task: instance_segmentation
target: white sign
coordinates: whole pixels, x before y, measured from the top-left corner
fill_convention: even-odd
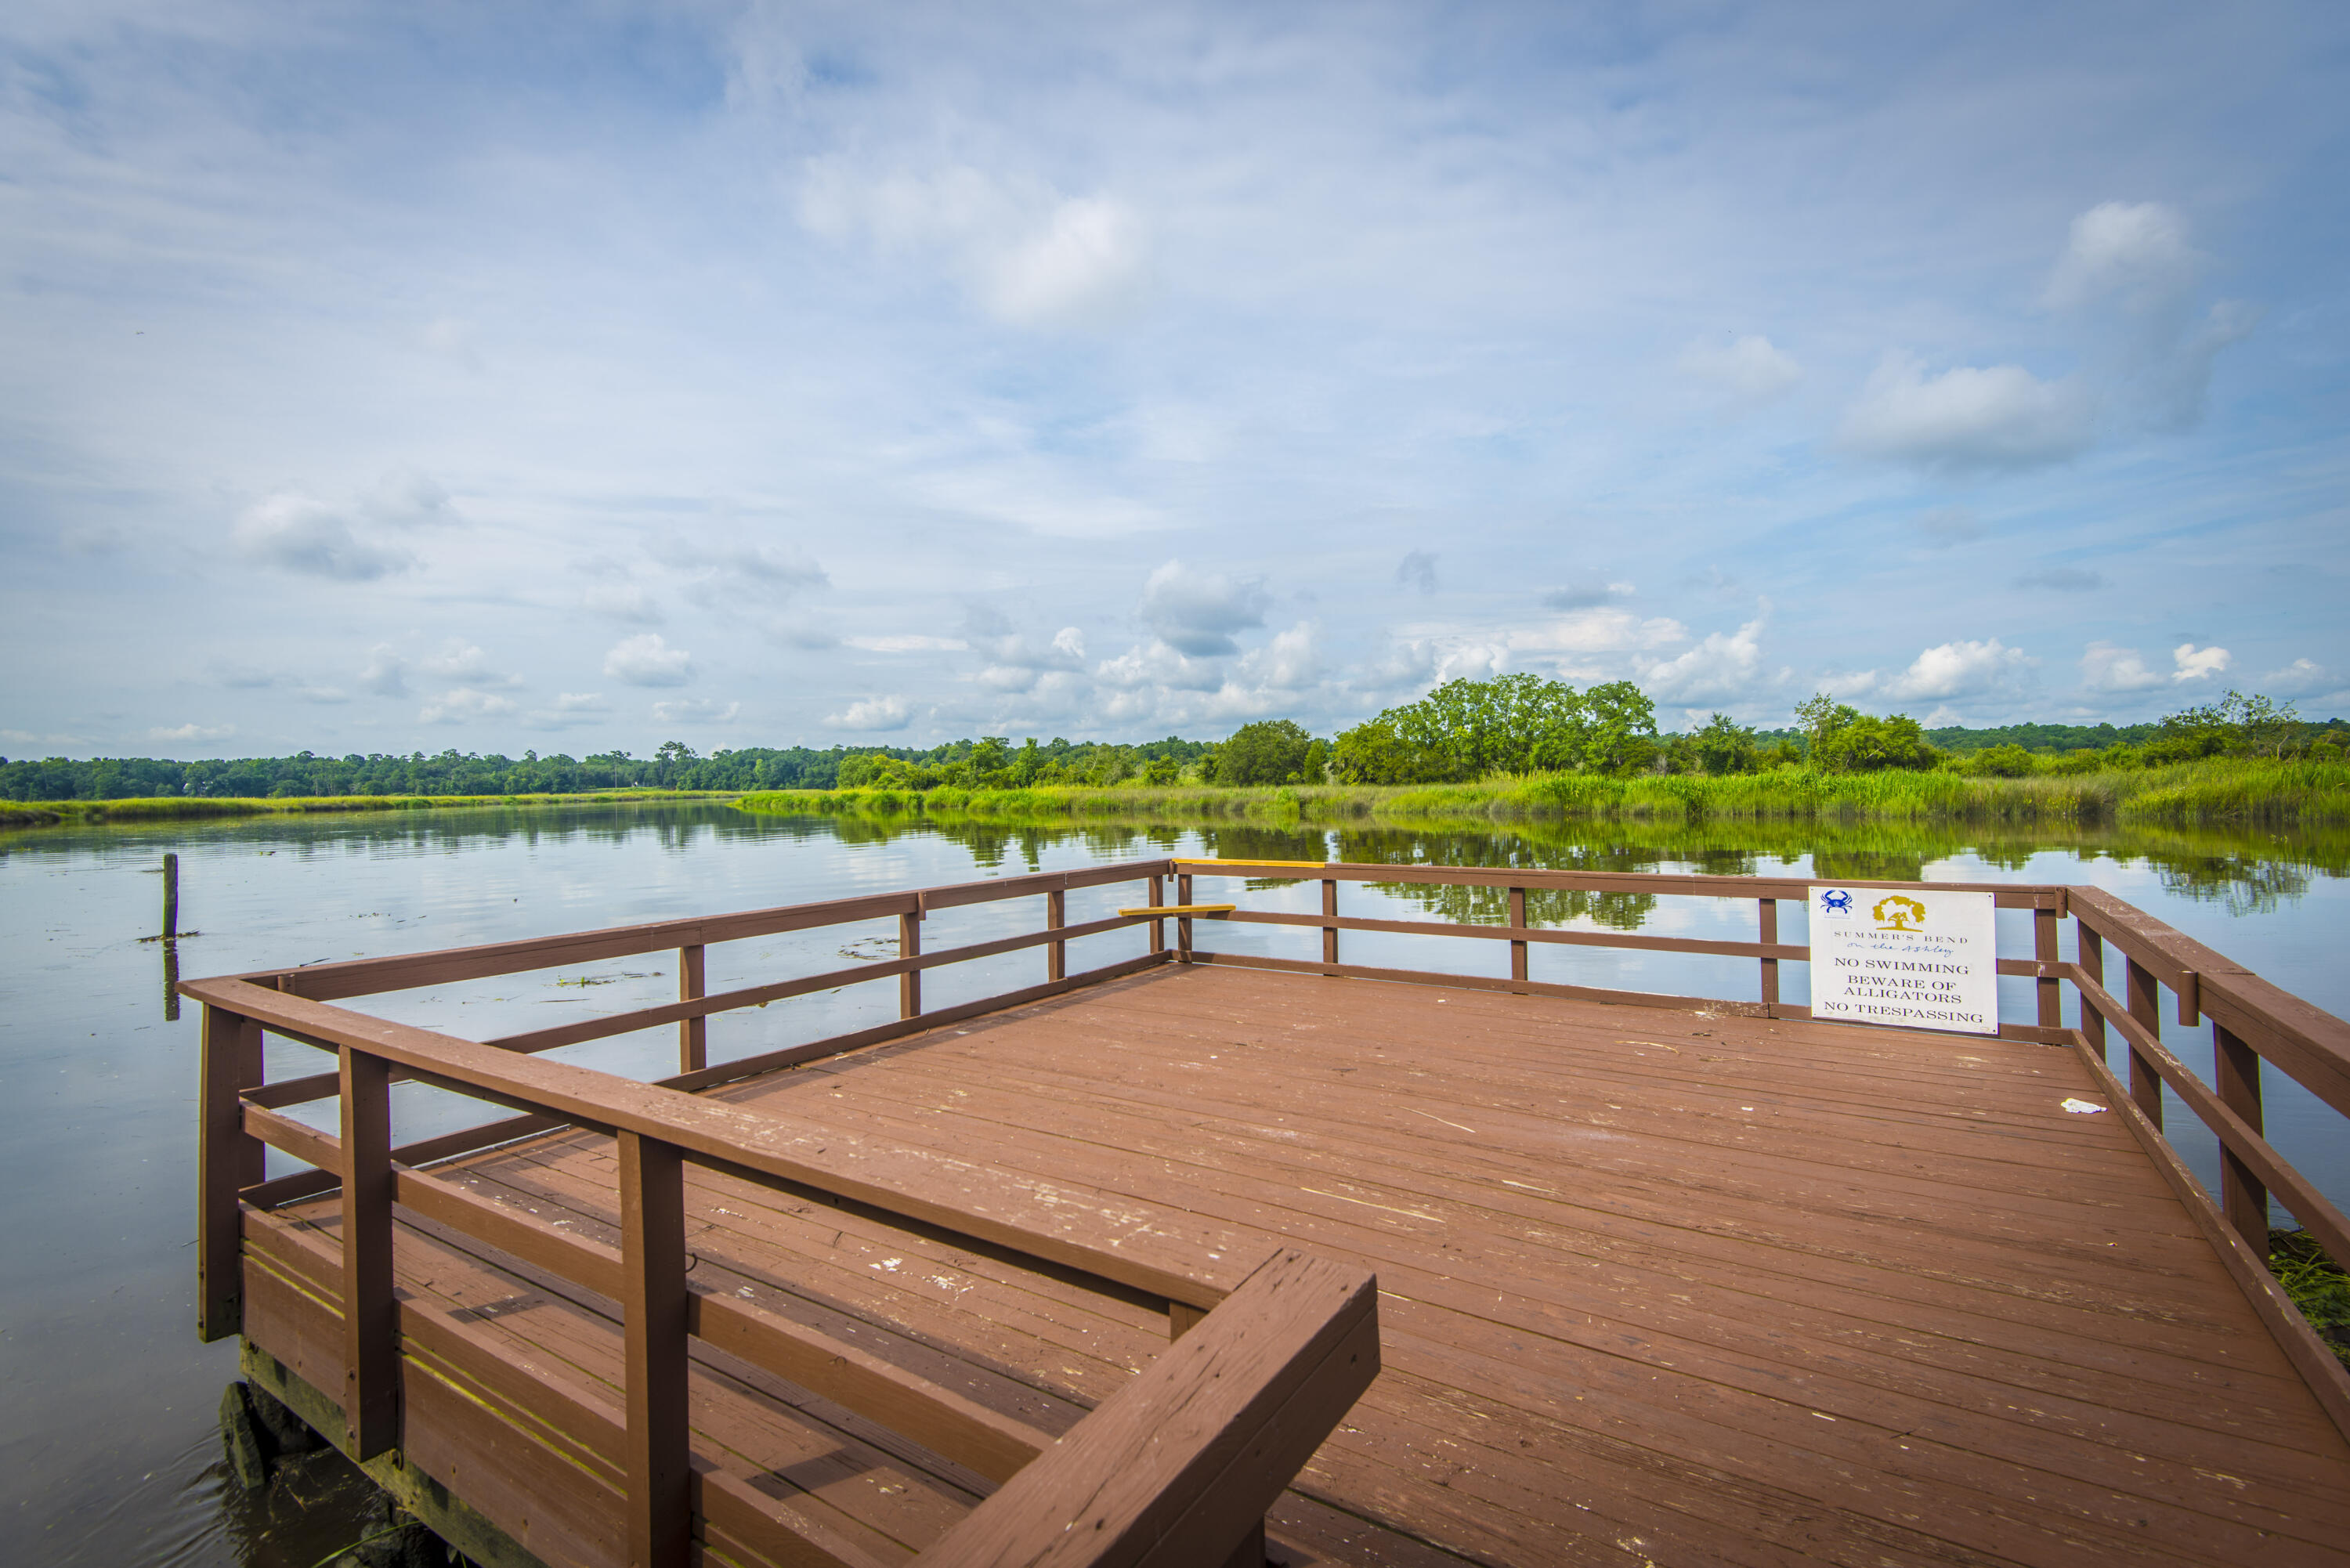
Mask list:
[[[1810,888],[1811,1009],[1813,1017],[1995,1035],[1998,1028],[1994,902],[1991,893],[1826,887]]]

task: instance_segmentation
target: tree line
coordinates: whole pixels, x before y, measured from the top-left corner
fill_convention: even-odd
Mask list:
[[[1286,719],[1247,723],[1220,742],[1167,739],[1136,744],[980,736],[930,747],[739,748],[701,755],[680,741],[668,742],[644,759],[616,749],[586,756],[420,752],[183,762],[148,758],[0,760],[0,800],[54,801],[184,795],[227,797],[567,794],[617,789],[746,792],[793,789],[1165,785],[1396,784],[1471,782],[1502,773],[1743,774],[1793,766],[1834,772],[1933,769],[2009,776],[2148,765],[2214,756],[2344,759],[2350,724],[2302,721],[2292,704],[2230,691],[2218,701],[2131,727],[2032,725],[1929,732],[1908,715],[1871,716],[1823,692],[1798,707],[1794,727],[1762,732],[1719,713],[1690,732],[1659,733],[1652,701],[1629,681],[1584,689],[1521,672],[1482,680],[1458,680],[1326,739]]]

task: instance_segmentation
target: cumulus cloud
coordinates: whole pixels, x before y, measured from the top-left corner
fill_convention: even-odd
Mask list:
[[[349,514],[300,493],[280,492],[257,502],[239,517],[233,531],[235,546],[247,557],[295,573],[343,581],[369,581],[408,569],[415,564],[409,553],[363,538],[355,533]]]
[[[2228,670],[2233,660],[2229,650],[2216,646],[2199,649],[2190,641],[2182,643],[2173,649],[2175,668],[2170,680],[2175,683],[2208,680]]]
[[[2121,693],[2152,689],[2167,684],[2167,677],[2148,668],[2140,651],[2105,641],[2094,641],[2087,645],[2080,663],[2085,686],[2094,691]]]
[[[503,717],[518,712],[518,704],[507,696],[476,688],[461,686],[446,691],[429,701],[420,710],[419,718],[422,722],[461,723],[475,720]]]
[[[405,674],[406,663],[390,644],[379,644],[370,650],[369,659],[357,679],[362,690],[373,695],[390,698],[404,698],[408,693]]]
[[[429,674],[478,687],[515,686],[521,684],[518,677],[494,670],[482,649],[458,639],[450,639],[437,653],[418,661],[417,668]]]
[[[2270,671],[2261,678],[2261,688],[2264,692],[2280,697],[2307,696],[2332,692],[2341,688],[2344,683],[2326,668],[2307,658],[2299,658],[2281,669]]]
[[[2075,309],[2106,299],[2116,299],[2140,311],[2163,308],[2198,282],[2207,260],[2189,244],[2187,223],[2177,211],[2160,202],[2130,203],[2115,201],[2095,206],[2074,219],[2067,242],[2044,290],[2045,302],[2058,309]]]
[[[1436,556],[1429,552],[1414,550],[1405,554],[1396,569],[1395,581],[1399,586],[1414,589],[1424,595],[1431,595],[1437,591]]]
[[[908,634],[854,635],[840,640],[843,645],[863,650],[888,653],[901,653],[932,651],[962,651],[969,646],[963,639],[927,634]]]
[[[2008,687],[2018,673],[2038,663],[2021,650],[2008,648],[1996,637],[1982,640],[1955,640],[1923,650],[1906,670],[1883,683],[1883,693],[1893,700],[1946,699],[1979,696]]]
[[[403,529],[457,526],[465,522],[446,489],[429,475],[410,466],[389,471],[360,501],[359,510],[370,521],[387,526]]]
[[[526,711],[520,721],[525,727],[536,730],[559,730],[600,723],[612,709],[600,693],[567,693],[558,694],[552,707]]]
[[[843,712],[826,716],[824,722],[834,729],[862,732],[881,732],[899,731],[907,727],[910,715],[909,705],[903,697],[889,695],[865,699],[850,703]]]
[[[1712,633],[1672,659],[1643,664],[1640,684],[1653,697],[1673,702],[1726,702],[1751,694],[1762,673],[1762,656],[1760,639],[1766,618],[1758,616],[1731,634]]]
[[[862,240],[882,254],[937,257],[990,315],[1013,325],[1049,327],[1098,327],[1130,314],[1147,292],[1150,268],[1142,222],[1131,206],[1106,195],[1068,197],[1039,181],[1002,179],[965,165],[926,174],[902,171],[875,176],[841,158],[811,160],[801,189],[800,217],[809,230],[834,242]]]
[[[602,666],[605,674],[631,684],[650,687],[681,686],[693,679],[694,670],[688,650],[670,647],[660,634],[650,632],[627,638],[608,650]]]
[[[2099,572],[2078,567],[2056,566],[2020,576],[2014,579],[2014,586],[2020,588],[2043,588],[2064,592],[2088,592],[2106,587],[2106,581]]]
[[[1950,472],[2022,469],[2062,461],[2085,451],[2095,435],[2095,405],[2085,388],[2073,378],[2044,381],[2020,366],[1957,367],[1931,376],[1916,357],[1897,352],[1885,357],[1846,416],[1837,438],[1844,448],[1861,455]]]
[[[221,739],[235,733],[234,725],[208,726],[189,722],[174,727],[154,727],[148,731],[149,738],[158,741],[182,742]]]
[[[1511,649],[1538,652],[1576,654],[1650,649],[1671,646],[1687,639],[1686,628],[1673,618],[1641,618],[1626,609],[1613,606],[1570,611],[1548,625],[1510,632],[1507,640]]]
[[[1260,579],[1233,579],[1219,574],[1195,572],[1178,560],[1170,560],[1152,571],[1147,580],[1139,609],[1141,618],[1165,645],[1191,658],[1228,656],[1239,651],[1233,633],[1262,627],[1270,597]]]
[[[1066,626],[1048,640],[1029,637],[993,607],[974,604],[965,614],[965,638],[953,641],[952,647],[976,651],[986,662],[975,679],[992,689],[1007,693],[1031,691],[1051,674],[1082,671],[1086,661],[1086,645],[1081,628]]]
[[[739,701],[730,701],[722,706],[714,701],[691,698],[660,700],[652,705],[651,715],[656,722],[665,723],[724,724],[733,722],[739,715],[741,705]]]
[[[1760,402],[1784,391],[1801,379],[1802,369],[1796,361],[1761,335],[1748,335],[1719,341],[1708,339],[1691,343],[1676,362],[1680,372],[1742,402]]]

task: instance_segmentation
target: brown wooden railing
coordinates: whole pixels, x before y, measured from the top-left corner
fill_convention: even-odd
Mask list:
[[[1779,1018],[1810,1014],[1781,998],[1780,966],[1809,951],[1778,940],[1777,901],[1809,897],[1804,879],[1173,858],[186,983],[204,1006],[199,1325],[208,1338],[239,1332],[248,1265],[340,1306],[347,1447],[365,1457],[399,1441],[404,1360],[424,1355],[494,1380],[501,1358],[463,1323],[392,1289],[394,1208],[619,1303],[626,1339],[626,1410],[555,1387],[590,1466],[627,1500],[630,1550],[640,1563],[681,1561],[691,1529],[861,1563],[860,1550],[723,1471],[688,1459],[684,1373],[695,1340],[729,1351],[874,1418],[1003,1486],[920,1562],[1024,1561],[1013,1545],[1059,1539],[1067,1507],[1103,1509],[1103,1560],[1220,1563],[1359,1392],[1377,1366],[1375,1289],[1365,1272],[1284,1252],[1260,1263],[1238,1239],[1168,1210],[1145,1239],[1110,1247],[1085,1228],[1083,1203],[1042,1201],[974,1167],[698,1096],[691,1092],[1172,963],[1222,964]],[[2264,1268],[2270,1193],[2337,1258],[2350,1259],[2350,1222],[2263,1139],[2260,1066],[2264,1060],[2350,1116],[2350,1028],[2111,896],[2085,887],[1985,884],[1999,908],[2032,910],[2032,955],[1999,959],[1998,972],[2033,980],[2033,1021],[2002,1023],[2002,1036],[2076,1051],[2338,1424],[2350,1434],[2350,1381]],[[1165,1309],[1177,1345],[1084,1423],[1091,1442],[1065,1443],[847,1345],[687,1279],[681,1173],[697,1165],[922,1229]],[[671,950],[679,951],[679,1001],[476,1043],[333,1006],[345,998]],[[622,1246],[605,1247],[485,1200],[422,1168],[567,1125],[618,1140]],[[890,977],[900,983],[898,1021],[723,1064],[707,1061],[710,1014]],[[1528,977],[1531,949],[1546,944],[1747,959],[1757,964],[1754,999],[1707,999],[1538,981]],[[894,917],[897,958],[704,995],[705,950],[714,943]],[[1562,891],[1740,899],[1755,908],[1753,940],[1681,938],[1530,925],[1529,895]],[[1503,891],[1505,924],[1341,915],[1347,884],[1452,884]],[[1505,947],[1507,974],[1404,970],[1341,961],[1347,931],[1441,937]],[[400,1078],[422,1080],[516,1113],[480,1127],[392,1147],[388,1088]],[[652,1085],[539,1058],[552,1048],[676,1023],[681,1071]],[[1043,982],[944,1009],[924,1009],[920,978],[931,968],[1043,947]],[[1044,923],[1035,930],[925,952],[920,922],[932,909],[1041,897]],[[2224,1152],[2218,1206],[2163,1137],[2163,1084],[2213,1130]],[[1210,951],[1196,940],[1205,920],[1317,929],[1318,961]],[[1318,913],[1194,901],[1196,883],[1240,878],[1318,882]],[[2212,1020],[2219,1082],[2205,1085],[2159,1042],[2158,989],[2174,992],[2181,1021]],[[1151,1402],[1181,1397],[1222,1412],[1193,1444],[1149,1442]],[[263,1031],[334,1054],[335,1072],[264,1083]],[[1069,974],[1069,942],[1137,926],[1149,933],[1142,955]],[[344,1197],[338,1251],[269,1211],[339,1188]],[[1114,917],[1067,924],[1069,890],[1139,882],[1146,898]],[[329,1136],[282,1114],[289,1105],[337,1099],[340,1133]],[[263,1148],[277,1147],[315,1168],[264,1180]],[[2126,1088],[2104,1059],[2108,1028],[2127,1048]],[[2106,990],[2106,948],[2125,958],[2124,997]],[[2077,960],[2061,957],[2061,922],[2075,924]],[[2063,987],[2079,996],[2078,1026],[2064,1023]]]

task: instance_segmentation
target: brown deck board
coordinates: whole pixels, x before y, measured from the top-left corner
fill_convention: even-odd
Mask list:
[[[1309,1560],[1390,1568],[1483,1563],[2350,1563],[2350,1452],[2117,1116],[2064,1116],[2058,1100],[2098,1096],[2069,1052],[2012,1042],[1660,1011],[1217,966],[1167,969],[718,1090],[713,1096],[1117,1198],[1147,1200],[1378,1271],[1385,1372],[1298,1478],[1274,1524]],[[980,1251],[689,1166],[688,1232],[696,1274],[1051,1432],[1064,1430],[1165,1345],[1164,1315]],[[986,1482],[791,1386],[713,1353],[694,1363],[691,1420],[703,1452],[889,1561],[921,1548],[988,1490]],[[489,1252],[402,1228],[399,1281],[618,1410],[620,1345],[611,1304]],[[618,1244],[615,1157],[608,1138],[567,1131],[452,1163],[440,1173],[585,1237]],[[589,1558],[600,1535],[586,1520],[557,1540]],[[333,1198],[291,1210],[335,1230]]]

